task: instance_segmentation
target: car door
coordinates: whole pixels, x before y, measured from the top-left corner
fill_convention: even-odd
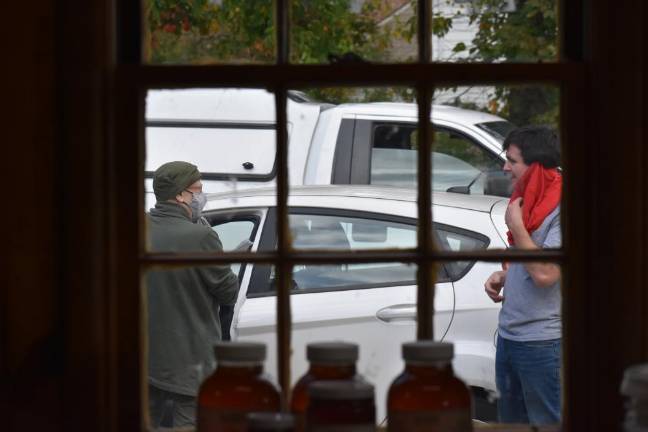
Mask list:
[[[401,370],[400,345],[416,338],[416,270],[414,266],[398,263],[376,263],[372,264],[299,265],[294,268],[291,301],[293,329],[292,334],[293,360],[292,358],[293,381],[306,371],[305,347],[309,342],[341,340],[358,343],[360,347],[359,371],[376,386],[378,407],[383,407],[388,386],[393,377]],[[416,220],[355,211],[305,208],[291,208],[290,225],[294,248],[299,249],[357,250],[362,249],[409,248],[416,246]],[[262,341],[268,345],[267,370],[272,374],[276,369],[276,306],[274,269],[268,266],[255,266],[246,298],[235,319],[236,340]],[[447,331],[452,310],[452,285],[442,265],[438,274],[435,323],[436,337],[440,338]],[[266,229],[261,242],[262,248],[273,248],[277,239]],[[266,220],[266,227],[275,226]]]
[[[213,212],[206,212],[204,220],[218,234],[225,252],[240,251],[256,251],[259,245],[262,230],[267,214],[267,208]],[[252,271],[251,267],[243,263],[233,263],[230,268],[238,276],[240,289],[236,306],[221,305],[219,312],[223,340],[231,340],[231,335],[230,329],[236,307],[240,307],[245,296]]]
[[[501,269],[501,263],[466,261],[455,261],[445,263],[447,274],[452,283],[453,309],[451,321],[445,339],[455,344],[454,368],[457,374],[473,387],[478,387],[493,391],[495,390],[495,349],[494,338],[497,327],[500,305],[492,302],[484,292],[484,282],[493,272]],[[441,248],[458,252],[467,252],[492,247],[502,247],[499,237],[491,230],[482,230],[485,234],[437,223],[436,234]],[[484,227],[488,221],[487,214],[479,214],[479,217],[472,218],[476,226],[480,224],[476,222],[479,218],[484,221]]]

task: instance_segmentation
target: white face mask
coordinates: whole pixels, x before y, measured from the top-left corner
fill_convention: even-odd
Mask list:
[[[206,195],[202,192],[193,192],[186,190],[192,194],[192,200],[189,205],[192,211],[192,216],[191,218],[194,223],[198,221],[202,215],[202,211],[207,203],[207,199]]]

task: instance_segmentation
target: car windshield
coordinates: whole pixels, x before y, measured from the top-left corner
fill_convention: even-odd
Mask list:
[[[497,140],[502,144],[506,137],[513,129],[517,128],[514,124],[506,121],[494,121],[492,122],[488,122],[476,124],[477,127],[486,132]]]

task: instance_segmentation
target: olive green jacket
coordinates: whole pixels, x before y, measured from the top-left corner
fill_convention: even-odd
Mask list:
[[[149,383],[157,388],[176,393],[196,396],[200,383],[215,369],[213,345],[222,338],[218,311],[220,305],[234,305],[239,290],[237,277],[228,266],[210,266],[206,267],[192,267],[170,270],[157,270],[147,273],[148,345]],[[186,210],[179,205],[169,202],[158,202],[147,216],[149,237],[148,242],[150,250],[156,252],[222,252],[222,244],[216,232],[209,227],[192,223]]]

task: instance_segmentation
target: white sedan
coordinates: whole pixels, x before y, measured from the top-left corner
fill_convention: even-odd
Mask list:
[[[309,342],[339,340],[357,343],[360,347],[358,371],[375,385],[378,416],[384,419],[386,395],[390,382],[402,370],[401,343],[416,339],[416,266],[395,262],[391,263],[355,264],[298,265],[293,269],[292,308],[292,378],[295,382],[308,368],[304,349]],[[294,249],[358,250],[415,247],[417,236],[417,212],[416,191],[402,188],[365,186],[292,187],[289,199],[289,219]],[[486,278],[501,266],[496,263],[461,261],[440,264],[438,268],[436,287],[434,325],[435,338],[455,342],[454,371],[478,391],[495,392],[494,343],[499,307],[486,296],[483,288]],[[504,217],[506,198],[438,192],[433,194],[434,239],[441,248],[457,251],[506,248]],[[276,191],[250,189],[234,194],[210,195],[205,212],[206,218],[218,233],[227,252],[248,238],[252,243],[252,251],[268,251],[276,249]],[[241,285],[231,327],[232,340],[264,341],[268,347],[266,371],[272,375],[276,374],[276,300],[274,267],[267,265],[235,265]]]

